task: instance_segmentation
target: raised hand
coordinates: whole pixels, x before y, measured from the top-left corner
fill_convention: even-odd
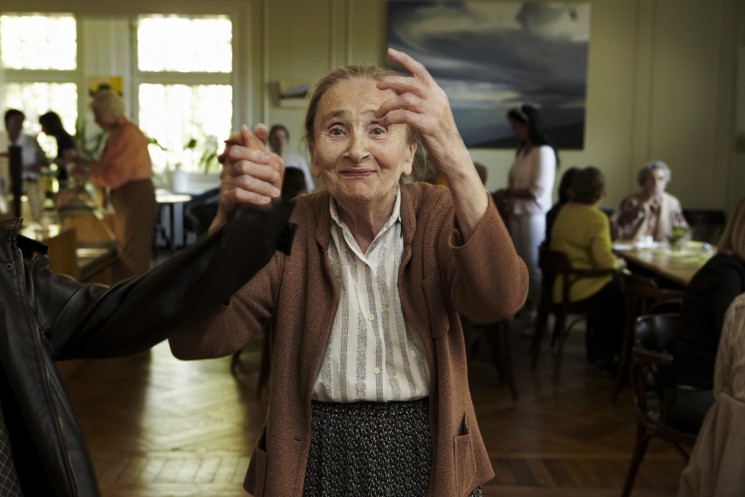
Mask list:
[[[396,95],[382,104],[376,114],[382,125],[405,124],[414,129],[421,139],[428,152],[429,159],[434,166],[447,180],[453,196],[458,223],[464,237],[468,238],[488,207],[488,197],[467,149],[459,133],[445,92],[435,81],[423,65],[406,54],[389,48],[388,58],[409,72],[411,76],[389,76],[378,82],[377,87],[382,90],[392,90]]]
[[[239,132],[230,137],[226,142],[226,149],[219,157],[219,161],[224,165],[220,177],[220,198],[217,216],[213,222],[213,227],[223,221],[238,203],[247,203],[257,205],[266,205],[280,197],[282,179],[284,171],[284,162],[282,158],[268,150],[265,143],[268,133],[267,127],[263,124],[258,124],[252,133],[246,125],[242,125]]]

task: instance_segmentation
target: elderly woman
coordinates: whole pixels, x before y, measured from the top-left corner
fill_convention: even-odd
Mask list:
[[[520,308],[527,292],[527,273],[459,135],[446,96],[423,66],[402,52],[389,50],[390,61],[404,67],[412,76],[400,76],[388,70],[370,66],[347,66],[334,70],[318,82],[311,95],[304,125],[313,174],[323,180],[324,190],[298,197],[292,220],[298,225],[290,256],[278,255],[251,281],[236,293],[221,311],[171,337],[171,349],[180,359],[225,356],[239,349],[272,319],[272,381],[267,422],[257,444],[244,485],[255,496],[381,495],[440,496],[481,495],[480,486],[494,475],[478,427],[468,389],[466,355],[459,313],[482,323],[508,318]],[[223,158],[220,205],[215,225],[225,219],[239,201],[266,205],[279,197],[283,162],[263,146],[266,128],[258,125],[253,134],[245,127],[230,141]],[[419,138],[427,149],[432,163],[448,179],[449,187],[402,181],[411,172]]]
[[[96,123],[109,134],[100,160],[93,161],[78,159],[72,173],[77,178],[87,178],[97,186],[110,189],[110,199],[114,212],[114,232],[117,239],[119,262],[117,279],[143,273],[149,268],[156,217],[158,209],[152,182],[152,172],[147,140],[139,128],[125,117],[123,102],[114,92],[104,91],[97,94],[91,105]]]
[[[613,235],[614,239],[631,240],[637,241],[649,237],[655,241],[669,241],[674,227],[688,227],[678,199],[665,191],[671,179],[671,172],[668,166],[662,161],[654,161],[647,164],[639,171],[637,179],[642,190],[624,199],[621,203],[619,212],[614,222]]]

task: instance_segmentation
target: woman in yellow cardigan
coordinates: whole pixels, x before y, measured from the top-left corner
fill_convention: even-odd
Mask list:
[[[550,249],[566,253],[574,269],[621,269],[625,263],[613,254],[611,247],[610,225],[607,215],[598,207],[604,195],[604,180],[601,172],[596,167],[587,167],[576,172],[570,186],[570,201],[562,207],[553,226]],[[590,311],[587,334],[588,359],[596,361],[601,368],[612,372],[615,368],[622,341],[624,320],[624,297],[618,281],[610,275],[592,278],[583,278],[571,286],[570,301],[579,302]],[[553,301],[561,301],[561,282],[557,281],[554,290]]]

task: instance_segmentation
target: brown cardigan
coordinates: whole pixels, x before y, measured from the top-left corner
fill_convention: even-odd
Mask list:
[[[401,214],[404,249],[398,285],[403,310],[412,331],[420,334],[432,376],[430,383],[430,428],[433,439],[433,465],[430,478],[429,496],[466,496],[475,488],[495,476],[477,425],[468,386],[464,340],[458,312],[477,322],[492,322],[512,316],[523,304],[529,286],[526,266],[517,255],[505,227],[492,202],[468,242],[460,243],[460,234],[454,230],[454,210],[448,188],[416,182],[402,186]],[[291,219],[298,227],[290,257],[278,253],[262,271],[234,295],[230,303],[203,324],[196,324],[170,339],[173,354],[182,359],[217,357],[233,353],[262,331],[264,324],[273,316],[271,389],[267,422],[253,454],[244,485],[254,496],[301,497],[310,442],[312,386],[327,342],[338,303],[327,253],[330,235],[329,194],[323,191],[299,198]]]

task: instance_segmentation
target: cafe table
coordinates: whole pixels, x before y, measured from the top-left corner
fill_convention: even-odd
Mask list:
[[[617,242],[612,245],[613,251],[628,262],[630,266],[637,266],[677,285],[686,287],[694,275],[716,252],[715,248],[707,243],[694,241],[688,241],[678,247],[672,247],[666,242],[657,242],[649,244],[643,244],[631,242]]]

